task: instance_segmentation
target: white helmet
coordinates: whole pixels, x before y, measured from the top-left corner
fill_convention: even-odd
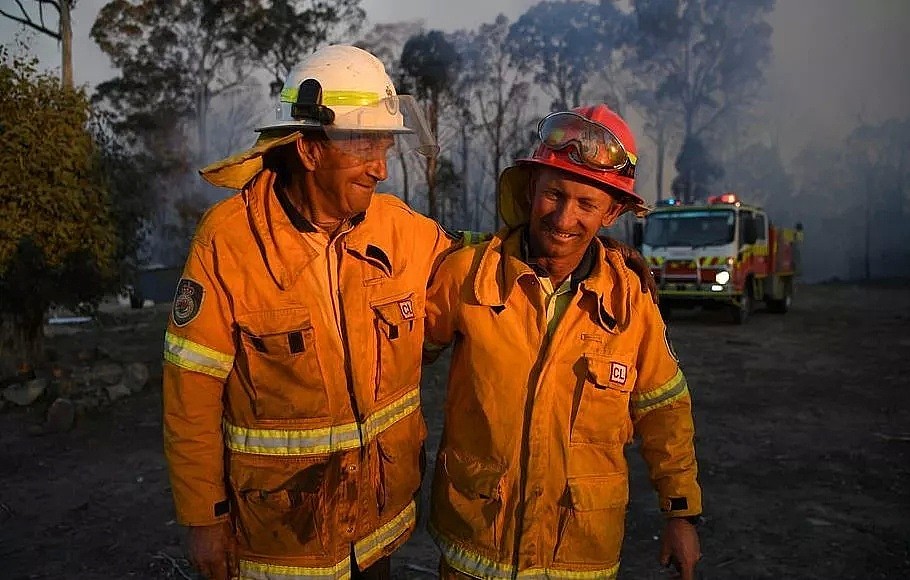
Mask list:
[[[368,52],[352,46],[332,45],[317,50],[291,71],[281,92],[274,121],[256,129],[260,134],[255,144],[250,148],[201,169],[202,177],[214,185],[240,189],[263,169],[263,156],[272,149],[295,141],[302,132],[319,130],[332,141],[358,139],[368,133],[395,134],[399,152],[415,151],[428,156],[436,155],[438,149],[421,109],[411,95],[398,95],[381,61]]]
[[[380,132],[407,135],[413,149],[425,154],[435,154],[437,148],[420,108],[411,96],[397,94],[393,83],[381,61],[369,52],[353,46],[331,45],[316,51],[291,70],[280,94],[275,121],[255,129],[260,132],[269,132],[279,129],[307,130],[321,129],[331,136],[337,132]]]

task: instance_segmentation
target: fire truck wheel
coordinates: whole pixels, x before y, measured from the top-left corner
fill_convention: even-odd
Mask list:
[[[744,324],[753,310],[753,293],[751,280],[747,280],[743,293],[740,298],[739,303],[732,306],[731,311],[732,319],[735,324]]]
[[[783,314],[788,312],[792,303],[792,295],[793,293],[791,281],[787,281],[784,285],[784,290],[783,297],[779,299],[771,299],[766,301],[767,307],[769,312]]]

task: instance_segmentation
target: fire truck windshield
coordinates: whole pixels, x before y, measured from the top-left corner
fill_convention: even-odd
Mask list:
[[[644,231],[643,244],[653,247],[665,247],[670,246],[697,247],[727,244],[733,241],[735,230],[735,216],[733,210],[725,209],[723,210],[661,211],[653,212],[647,216]]]

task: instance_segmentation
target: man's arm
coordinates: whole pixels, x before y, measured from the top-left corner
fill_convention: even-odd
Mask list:
[[[655,305],[643,299],[638,299],[635,306],[642,311],[644,332],[637,363],[638,379],[632,394],[631,409],[636,433],[641,439],[641,453],[648,466],[651,481],[658,493],[660,509],[667,519],[663,533],[660,560],[665,566],[672,562],[678,566],[683,579],[693,578],[695,564],[700,556],[698,534],[689,518],[700,515],[702,510],[700,486],[697,482],[697,467],[694,445],[694,429],[688,385],[671,346],[667,330]]]
[[[463,281],[453,275],[458,257],[449,255],[437,267],[431,277],[427,293],[426,310],[425,334],[423,352],[423,364],[429,364],[435,361],[454,339],[456,331],[457,310],[460,287]]]
[[[233,536],[230,530],[228,494],[225,485],[222,427],[224,382],[233,365],[234,351],[228,302],[220,283],[212,274],[214,260],[210,250],[194,241],[176,293],[173,309],[165,337],[163,388],[164,421],[164,444],[178,522],[189,527],[187,539],[190,560],[206,578],[227,578],[233,559]]]

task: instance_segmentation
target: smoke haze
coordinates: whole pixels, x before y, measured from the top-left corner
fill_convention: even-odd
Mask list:
[[[758,124],[750,130],[755,140],[778,148],[783,162],[797,183],[805,182],[805,175],[825,174],[830,157],[812,167],[801,165],[806,149],[844,150],[848,136],[860,125],[877,125],[889,119],[910,119],[910,69],[905,62],[910,51],[910,3],[903,0],[778,0],[771,16],[773,54],[766,72],[767,88],[756,106]],[[427,30],[474,29],[503,13],[513,22],[538,0],[431,2],[420,0],[362,0],[367,16],[364,33],[375,24],[421,20]],[[857,254],[838,261],[822,255],[833,247],[855,248],[862,241],[861,224],[843,213],[817,216],[818,225],[813,226],[812,213],[822,213],[804,200],[798,212],[786,211],[786,218],[807,222],[807,261],[817,252],[823,267],[813,272],[811,279],[857,276]],[[89,37],[89,30],[105,0],[79,0],[74,11],[74,71],[76,83],[91,87],[118,74]],[[882,266],[873,272],[910,275],[910,253],[904,248],[901,235],[897,234],[871,242]],[[30,32],[29,47],[47,69],[59,69],[60,51],[56,41]],[[888,204],[881,202],[877,212],[890,222],[879,231],[902,232],[905,211],[887,214]],[[843,188],[831,194],[841,197],[832,200],[819,195],[820,204],[845,207],[855,203],[856,192]],[[10,44],[21,27],[5,18],[0,18],[0,40]],[[655,200],[655,187],[646,170],[636,185],[644,199]],[[642,136],[638,140],[643,160],[652,154],[650,141]],[[667,159],[666,181],[673,179],[674,150]],[[1,0],[13,14],[19,10],[11,0]],[[780,193],[785,206],[795,191]],[[635,114],[629,116],[634,129],[638,130]],[[850,155],[842,156],[840,162],[850,162]],[[823,237],[837,240],[838,247]],[[823,181],[817,189],[826,189]]]

